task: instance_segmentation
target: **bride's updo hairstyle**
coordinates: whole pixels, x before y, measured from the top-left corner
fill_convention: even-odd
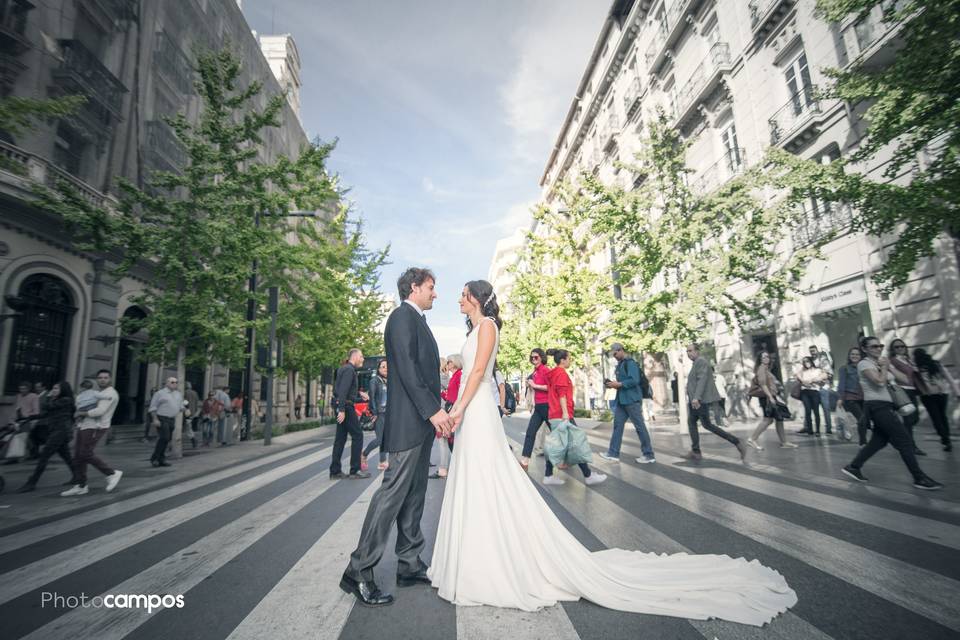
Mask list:
[[[498,328],[502,328],[502,321],[499,315],[500,310],[496,295],[493,291],[491,284],[484,280],[476,280],[465,283],[470,294],[479,304],[482,315],[493,318],[496,323]],[[473,325],[471,320],[468,315],[466,322],[468,333],[473,330]]]

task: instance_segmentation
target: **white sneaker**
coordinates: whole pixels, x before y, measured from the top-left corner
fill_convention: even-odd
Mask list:
[[[561,479],[556,476],[546,476],[543,481],[543,485],[552,485],[556,486],[563,485],[565,481]]]
[[[612,462],[620,462],[619,457],[614,456],[610,455],[609,454],[604,452],[605,453],[600,453],[599,456],[603,459]]]
[[[90,491],[87,486],[75,485],[69,489],[60,493],[61,496],[66,497],[74,496],[85,495]]]
[[[113,474],[107,477],[106,482],[106,492],[110,492],[116,487],[120,480],[124,472],[115,469]]]
[[[593,485],[601,483],[607,479],[607,475],[602,473],[594,472],[590,476],[585,478],[585,483],[588,485]]]
[[[654,457],[637,457],[635,462],[642,464],[646,464],[655,463],[656,461]]]
[[[746,441],[748,445],[752,447],[758,451],[762,451],[763,447],[757,443],[757,442],[750,438],[749,437]]]
[[[786,443],[781,443],[780,446],[782,448],[788,448],[792,449],[799,448],[797,447],[799,446],[794,443],[788,442],[784,442]]]

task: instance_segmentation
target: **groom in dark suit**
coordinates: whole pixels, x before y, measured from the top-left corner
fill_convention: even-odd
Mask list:
[[[382,557],[394,521],[398,530],[395,550],[398,561],[397,585],[401,587],[431,583],[426,574],[427,566],[419,557],[424,545],[420,522],[423,513],[432,444],[437,434],[448,435],[454,426],[453,419],[441,408],[438,346],[425,320],[424,311],[431,309],[435,298],[433,274],[428,269],[410,268],[398,280],[399,295],[403,302],[391,313],[386,325],[384,339],[386,356],[391,380],[386,411],[386,421],[381,446],[389,455],[381,486],[373,495],[362,529],[357,549],[351,555],[350,562],[340,581],[340,587],[368,606],[389,605],[395,598],[379,590],[374,580],[374,569]]]

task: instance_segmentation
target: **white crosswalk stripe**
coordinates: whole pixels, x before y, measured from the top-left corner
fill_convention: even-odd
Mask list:
[[[266,466],[277,460],[296,454],[316,445],[309,444],[295,447],[267,456],[262,457],[168,487],[92,509],[68,518],[64,518],[23,531],[0,537],[0,554],[4,553],[57,536],[124,513],[209,485],[215,482]]]
[[[185,594],[194,586],[236,556],[286,519],[327,491],[335,482],[328,480],[328,472],[315,475],[224,527],[212,532],[200,540],[116,586],[103,594]],[[147,620],[141,609],[117,609],[77,608],[26,636],[30,640],[75,640],[77,628],[82,628],[88,637],[106,640],[121,640]]]
[[[317,541],[233,631],[227,640],[258,640],[268,637],[281,637],[287,640],[336,640],[355,603],[354,597],[343,592],[338,586],[339,576],[348,564],[349,555],[355,547],[371,496],[381,483],[376,479]]]
[[[311,465],[329,455],[330,448],[298,458],[286,464],[194,501],[135,523],[8,572],[0,585],[0,603],[8,601],[119,552],[138,543],[153,537],[229,501],[256,490],[265,484]]]

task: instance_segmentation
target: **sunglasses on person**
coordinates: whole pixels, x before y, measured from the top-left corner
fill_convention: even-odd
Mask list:
[[[530,359],[531,362],[540,361],[540,356],[538,355],[531,355],[529,359]]]
[[[875,344],[870,344],[865,346],[866,349],[875,349],[877,348],[882,349],[883,345],[879,343],[873,343]]]

